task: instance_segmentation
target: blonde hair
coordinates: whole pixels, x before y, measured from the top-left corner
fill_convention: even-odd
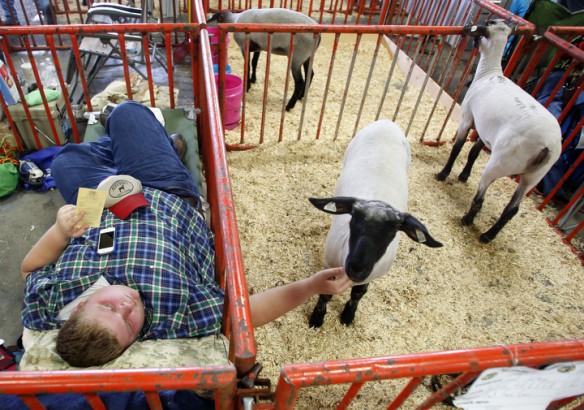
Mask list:
[[[100,325],[97,321],[85,316],[83,309],[79,309],[71,315],[58,332],[56,348],[59,355],[71,366],[78,367],[100,366],[120,356],[127,348],[120,345],[113,331]]]

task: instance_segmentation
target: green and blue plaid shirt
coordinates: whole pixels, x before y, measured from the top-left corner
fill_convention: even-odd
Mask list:
[[[220,329],[224,292],[214,280],[214,238],[201,215],[185,201],[174,195],[148,187],[143,187],[143,193],[151,206],[135,210],[127,220],[121,220],[106,210],[102,214],[101,227],[116,227],[115,252],[103,256],[97,253],[97,243],[99,228],[91,228],[84,236],[74,239],[56,262],[29,274],[26,280],[22,316],[24,327],[35,330],[48,330],[58,328],[63,324],[57,318],[59,311],[93,284],[103,275],[110,284],[122,284],[138,290],[145,307],[146,318],[140,339],[165,339],[201,336],[218,333]]]

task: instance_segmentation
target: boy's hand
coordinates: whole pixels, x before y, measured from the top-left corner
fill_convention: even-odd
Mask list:
[[[67,239],[80,237],[88,230],[89,226],[79,226],[78,224],[82,219],[84,215],[84,212],[77,212],[75,205],[65,205],[58,210],[56,221],[56,225],[60,231]]]
[[[43,235],[31,249],[25,257],[21,265],[21,272],[24,279],[32,272],[56,261],[67,247],[70,239],[78,237],[82,235],[88,230],[89,226],[77,226],[84,215],[83,211],[77,214],[76,205],[65,205],[57,211],[56,222]]]
[[[353,286],[353,282],[348,278],[343,267],[337,267],[328,269],[318,272],[311,277],[315,293],[320,294],[338,295]]]

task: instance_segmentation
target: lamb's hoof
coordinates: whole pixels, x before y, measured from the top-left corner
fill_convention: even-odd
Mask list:
[[[341,316],[340,321],[342,325],[348,326],[352,324],[354,318],[348,319],[343,318],[343,316]]]
[[[310,328],[319,328],[323,325],[324,321],[324,314],[321,314],[317,312],[313,312],[309,320],[309,324]]]
[[[443,181],[447,178],[448,174],[443,172],[440,172],[435,175],[435,179],[439,181]]]
[[[465,173],[461,173],[458,178],[459,181],[462,182],[467,182],[468,178],[469,178],[469,174]]]
[[[481,235],[479,239],[481,243],[487,244],[491,242],[494,238],[494,236],[493,236],[487,231]]]
[[[349,326],[354,320],[355,316],[355,312],[347,311],[343,311],[341,315],[340,316],[340,321],[342,325]]]
[[[461,218],[461,224],[464,226],[468,226],[473,224],[474,220],[474,216],[470,216],[466,215]]]

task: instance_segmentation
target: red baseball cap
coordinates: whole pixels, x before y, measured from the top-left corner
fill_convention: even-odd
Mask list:
[[[150,206],[142,192],[142,186],[140,181],[135,178],[128,175],[115,175],[105,179],[99,184],[97,189],[103,190],[108,194],[106,199],[105,206],[120,219],[126,219],[136,209],[141,207]]]

